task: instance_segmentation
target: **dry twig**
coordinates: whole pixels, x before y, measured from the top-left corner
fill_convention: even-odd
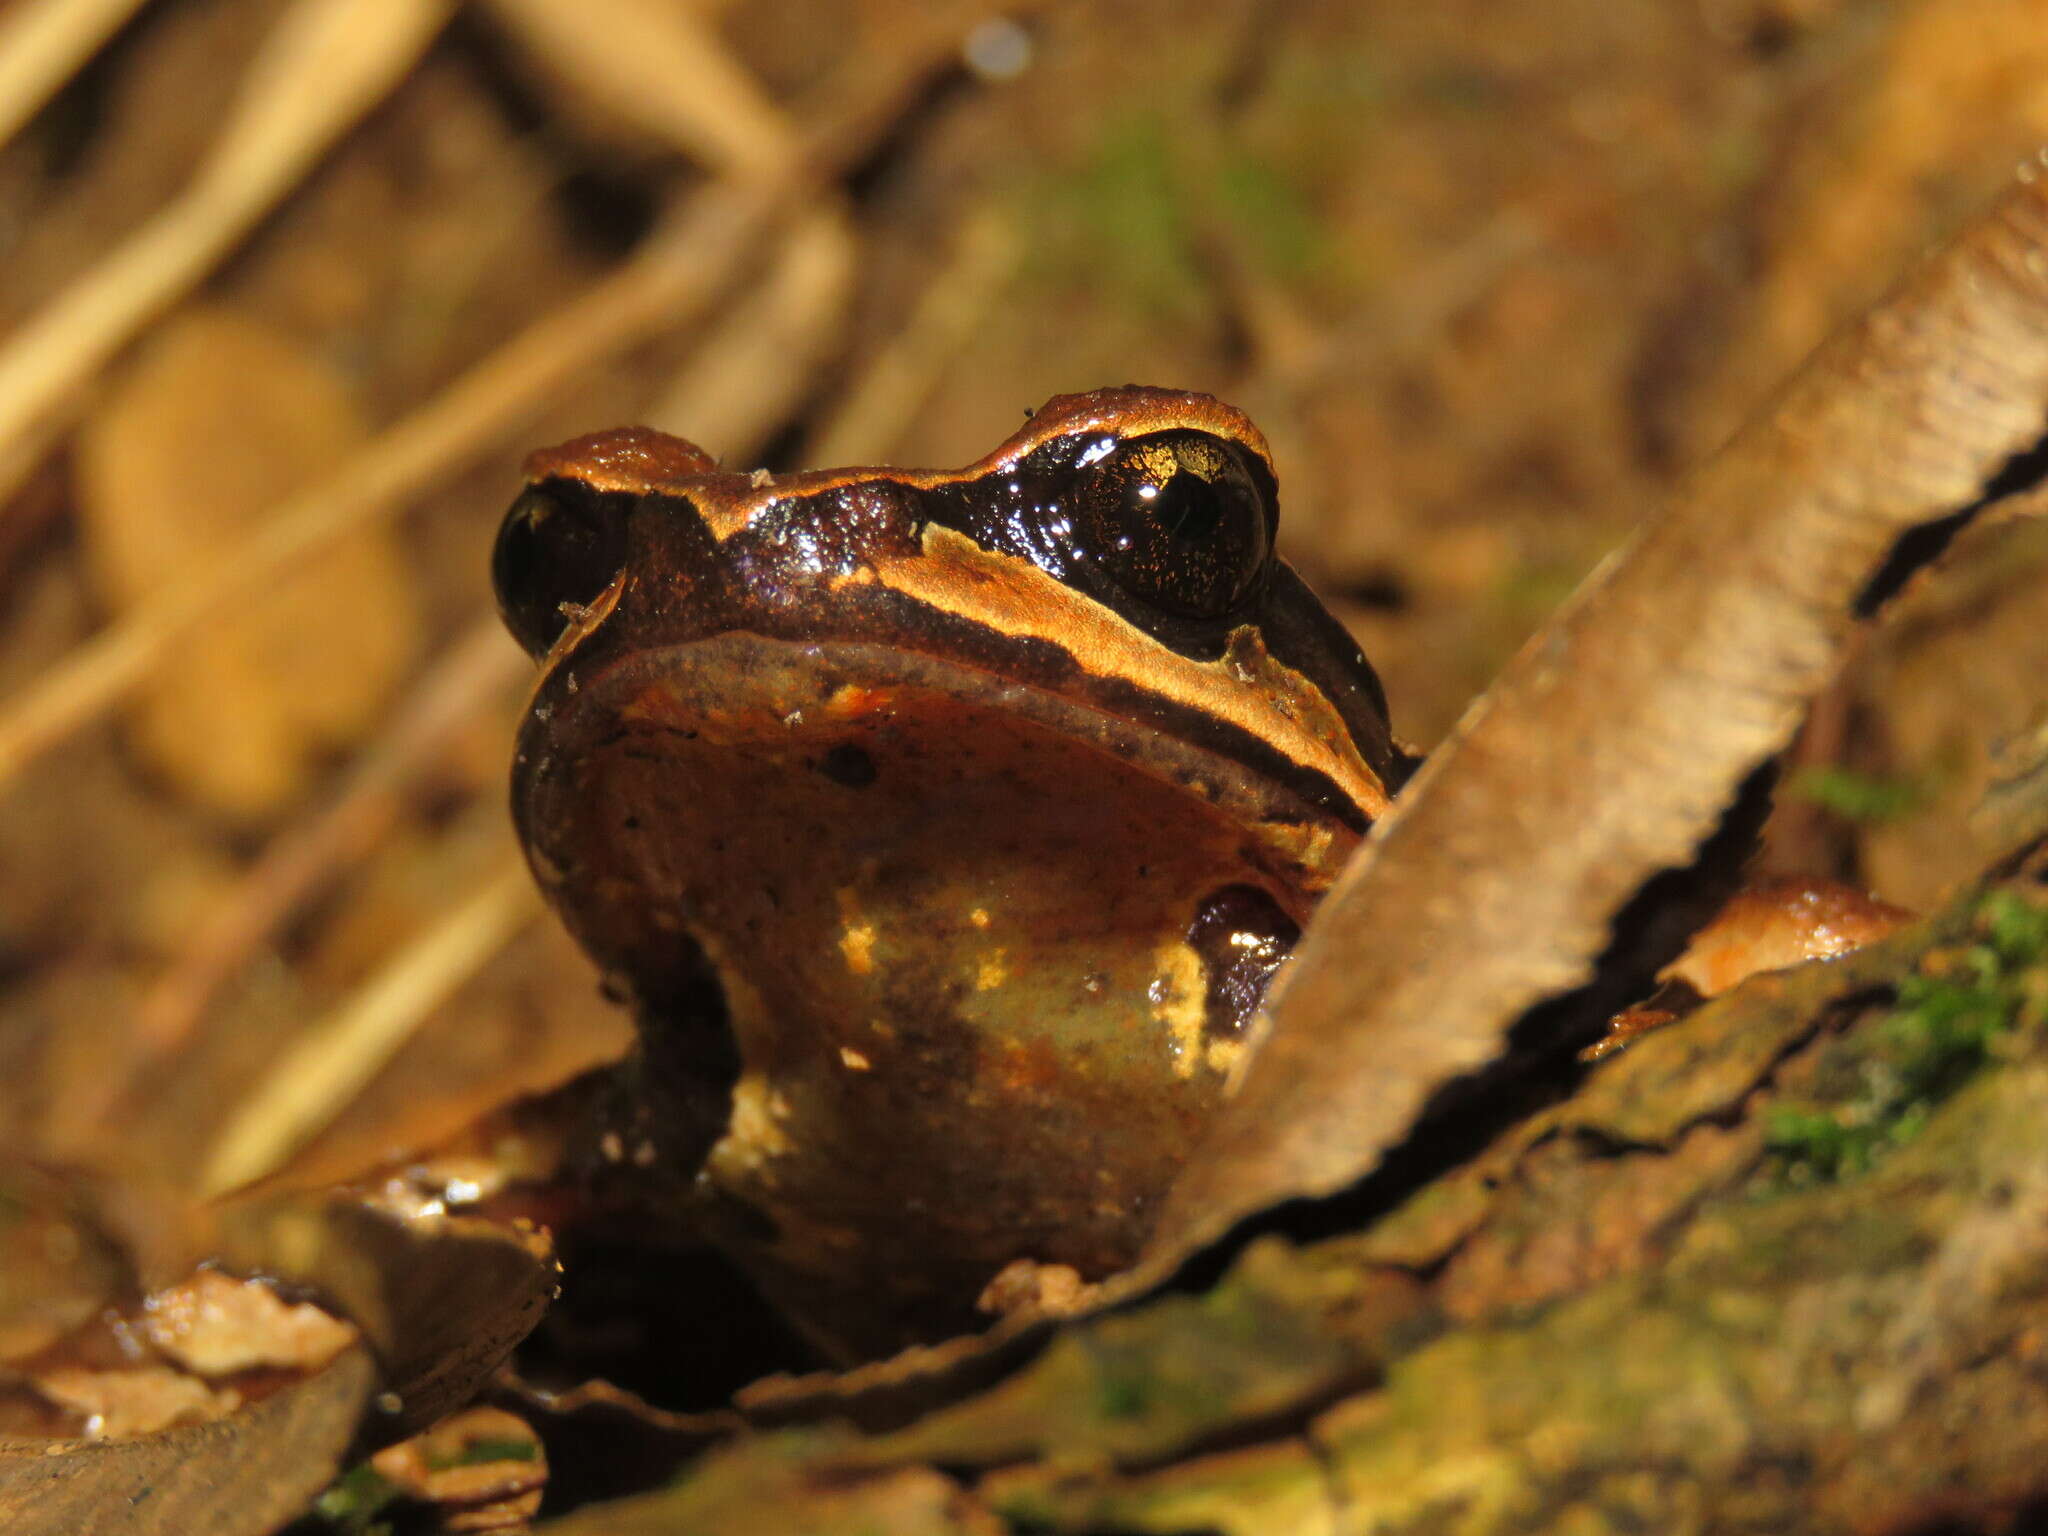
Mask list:
[[[132,237],[18,329],[0,351],[0,464],[21,465],[20,439],[46,430],[90,378],[149,321],[188,291],[284,197],[338,138],[405,77],[447,17],[447,0],[301,0],[273,33],[246,74],[234,113],[187,190]]]
[[[333,1013],[304,1030],[253,1091],[234,1106],[208,1157],[201,1178],[201,1194],[214,1198],[268,1175],[344,1106],[391,1060],[420,1023],[541,910],[539,900],[522,862],[507,862],[464,903],[398,955]]]
[[[141,0],[22,0],[0,20],[0,144],[6,144],[72,77],[82,64],[141,6]]]
[[[930,284],[903,328],[873,355],[807,445],[805,462],[828,466],[868,461],[888,452],[924,403],[944,367],[962,351],[1014,269],[1020,248],[1016,233],[993,209],[981,208],[969,216],[958,231],[947,263]]]
[[[447,648],[416,685],[410,700],[357,762],[345,786],[321,814],[275,839],[142,1002],[136,1033],[146,1071],[186,1039],[219,988],[322,887],[377,846],[403,813],[407,789],[438,759],[451,736],[527,673],[528,663],[494,618],[484,619]]]

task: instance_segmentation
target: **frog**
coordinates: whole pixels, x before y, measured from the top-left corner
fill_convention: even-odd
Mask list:
[[[992,453],[959,470],[731,471],[685,441],[642,427],[607,430],[532,455],[491,557],[501,616],[541,669],[516,740],[512,795],[515,829],[540,889],[636,1020],[637,1160],[678,1171],[675,1211],[829,1354],[850,1359],[961,1329],[987,1282],[1021,1261],[1097,1280],[1134,1259],[1162,1196],[1216,1111],[1264,992],[1310,914],[1416,763],[1392,732],[1380,679],[1351,635],[1277,551],[1278,481],[1268,441],[1242,412],[1203,393],[1127,385],[1052,398]]]
[[[1223,1101],[1267,991],[1322,897],[1421,761],[1394,733],[1379,676],[1349,632],[1278,551],[1278,479],[1268,441],[1241,411],[1203,393],[1132,385],[1054,397],[993,452],[959,470],[727,471],[694,445],[644,427],[603,431],[532,455],[493,552],[493,579],[505,624],[542,668],[514,750],[513,820],[539,887],[636,1019],[631,1160],[668,1173],[677,1191],[665,1208],[732,1261],[830,1358],[857,1360],[973,1328],[977,1299],[1083,1293],[1141,1253],[1161,1200]],[[1837,883],[1799,878],[1737,897],[1664,974],[1659,995],[1614,1019],[1586,1059],[1606,1055],[1755,971],[1846,952],[1908,917]]]

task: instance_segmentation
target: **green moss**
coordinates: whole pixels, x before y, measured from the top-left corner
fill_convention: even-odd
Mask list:
[[[1900,820],[1922,809],[1928,797],[1927,787],[1918,780],[1865,774],[1837,766],[1814,766],[1798,772],[1788,783],[1785,793],[1814,804],[1859,824],[1876,825]]]
[[[539,1448],[536,1442],[512,1437],[481,1438],[467,1443],[456,1454],[426,1458],[426,1466],[433,1471],[508,1461],[529,1462],[538,1459]]]
[[[1106,1372],[1098,1379],[1096,1405],[1097,1414],[1106,1421],[1118,1421],[1136,1419],[1147,1413],[1152,1406],[1153,1394],[1151,1381],[1141,1373]]]
[[[2048,948],[2048,912],[2004,891],[1985,896],[1974,915],[1975,943],[1935,952],[1928,966],[1902,983],[1895,1008],[1879,1024],[1850,1038],[1821,1069],[1819,1089],[1811,1102],[1777,1104],[1768,1110],[1766,1140],[1782,1179],[1795,1186],[1832,1181],[1864,1172],[1887,1150],[1916,1137],[1932,1109],[1974,1076],[2025,1012],[2038,1012],[2043,952]]]
[[[1242,235],[1244,244],[1269,271],[1284,277],[1299,277],[1325,264],[1329,247],[1329,232],[1301,188],[1278,167],[1255,153],[1239,150],[1229,154],[1215,171],[1210,183],[1217,215]]]
[[[1304,185],[1271,156],[1221,133],[1190,131],[1156,112],[1134,112],[1107,119],[1080,160],[1028,188],[1023,198],[1034,263],[1042,279],[1105,291],[1145,314],[1188,319],[1210,309],[1213,259],[1203,246],[1220,233],[1250,261],[1280,281],[1298,279],[1325,264],[1331,244],[1325,223]]]
[[[399,1496],[398,1488],[379,1474],[366,1461],[347,1472],[318,1497],[312,1516],[337,1536],[387,1536],[391,1529],[389,1523],[379,1518]]]
[[[1191,313],[1200,307],[1204,291],[1186,182],[1163,118],[1139,112],[1108,120],[1078,164],[1040,183],[1027,197],[1034,258],[1049,278],[1104,288],[1143,310],[1170,315]]]

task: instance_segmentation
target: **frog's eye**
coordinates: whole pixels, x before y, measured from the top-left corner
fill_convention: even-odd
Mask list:
[[[1229,611],[1243,599],[1266,566],[1274,515],[1270,494],[1254,476],[1237,449],[1223,440],[1198,431],[1172,431],[1121,441],[1090,463],[1084,456],[1083,483],[1077,497],[1078,528],[1090,553],[1122,588],[1137,598],[1181,616],[1213,619]]]
[[[512,505],[499,530],[492,558],[492,579],[504,623],[523,647],[537,658],[546,654],[570,621],[563,605],[586,606],[608,587],[626,561],[626,515],[632,496],[598,492],[569,479],[551,478],[529,486]]]

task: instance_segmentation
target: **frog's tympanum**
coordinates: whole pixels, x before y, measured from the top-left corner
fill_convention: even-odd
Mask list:
[[[721,472],[695,447],[641,428],[601,433],[537,455],[498,540],[494,575],[507,624],[546,668],[522,728],[514,774],[515,816],[534,871],[556,909],[636,1010],[663,1160],[690,1170],[692,1219],[818,1337],[851,1352],[958,1327],[984,1283],[1018,1257],[1101,1276],[1132,1260],[1163,1191],[1203,1132],[1267,980],[1405,769],[1372,668],[1275,550],[1276,482],[1266,442],[1244,415],[1204,395],[1131,387],[1056,398],[991,455],[957,472],[856,469],[780,476]]]

